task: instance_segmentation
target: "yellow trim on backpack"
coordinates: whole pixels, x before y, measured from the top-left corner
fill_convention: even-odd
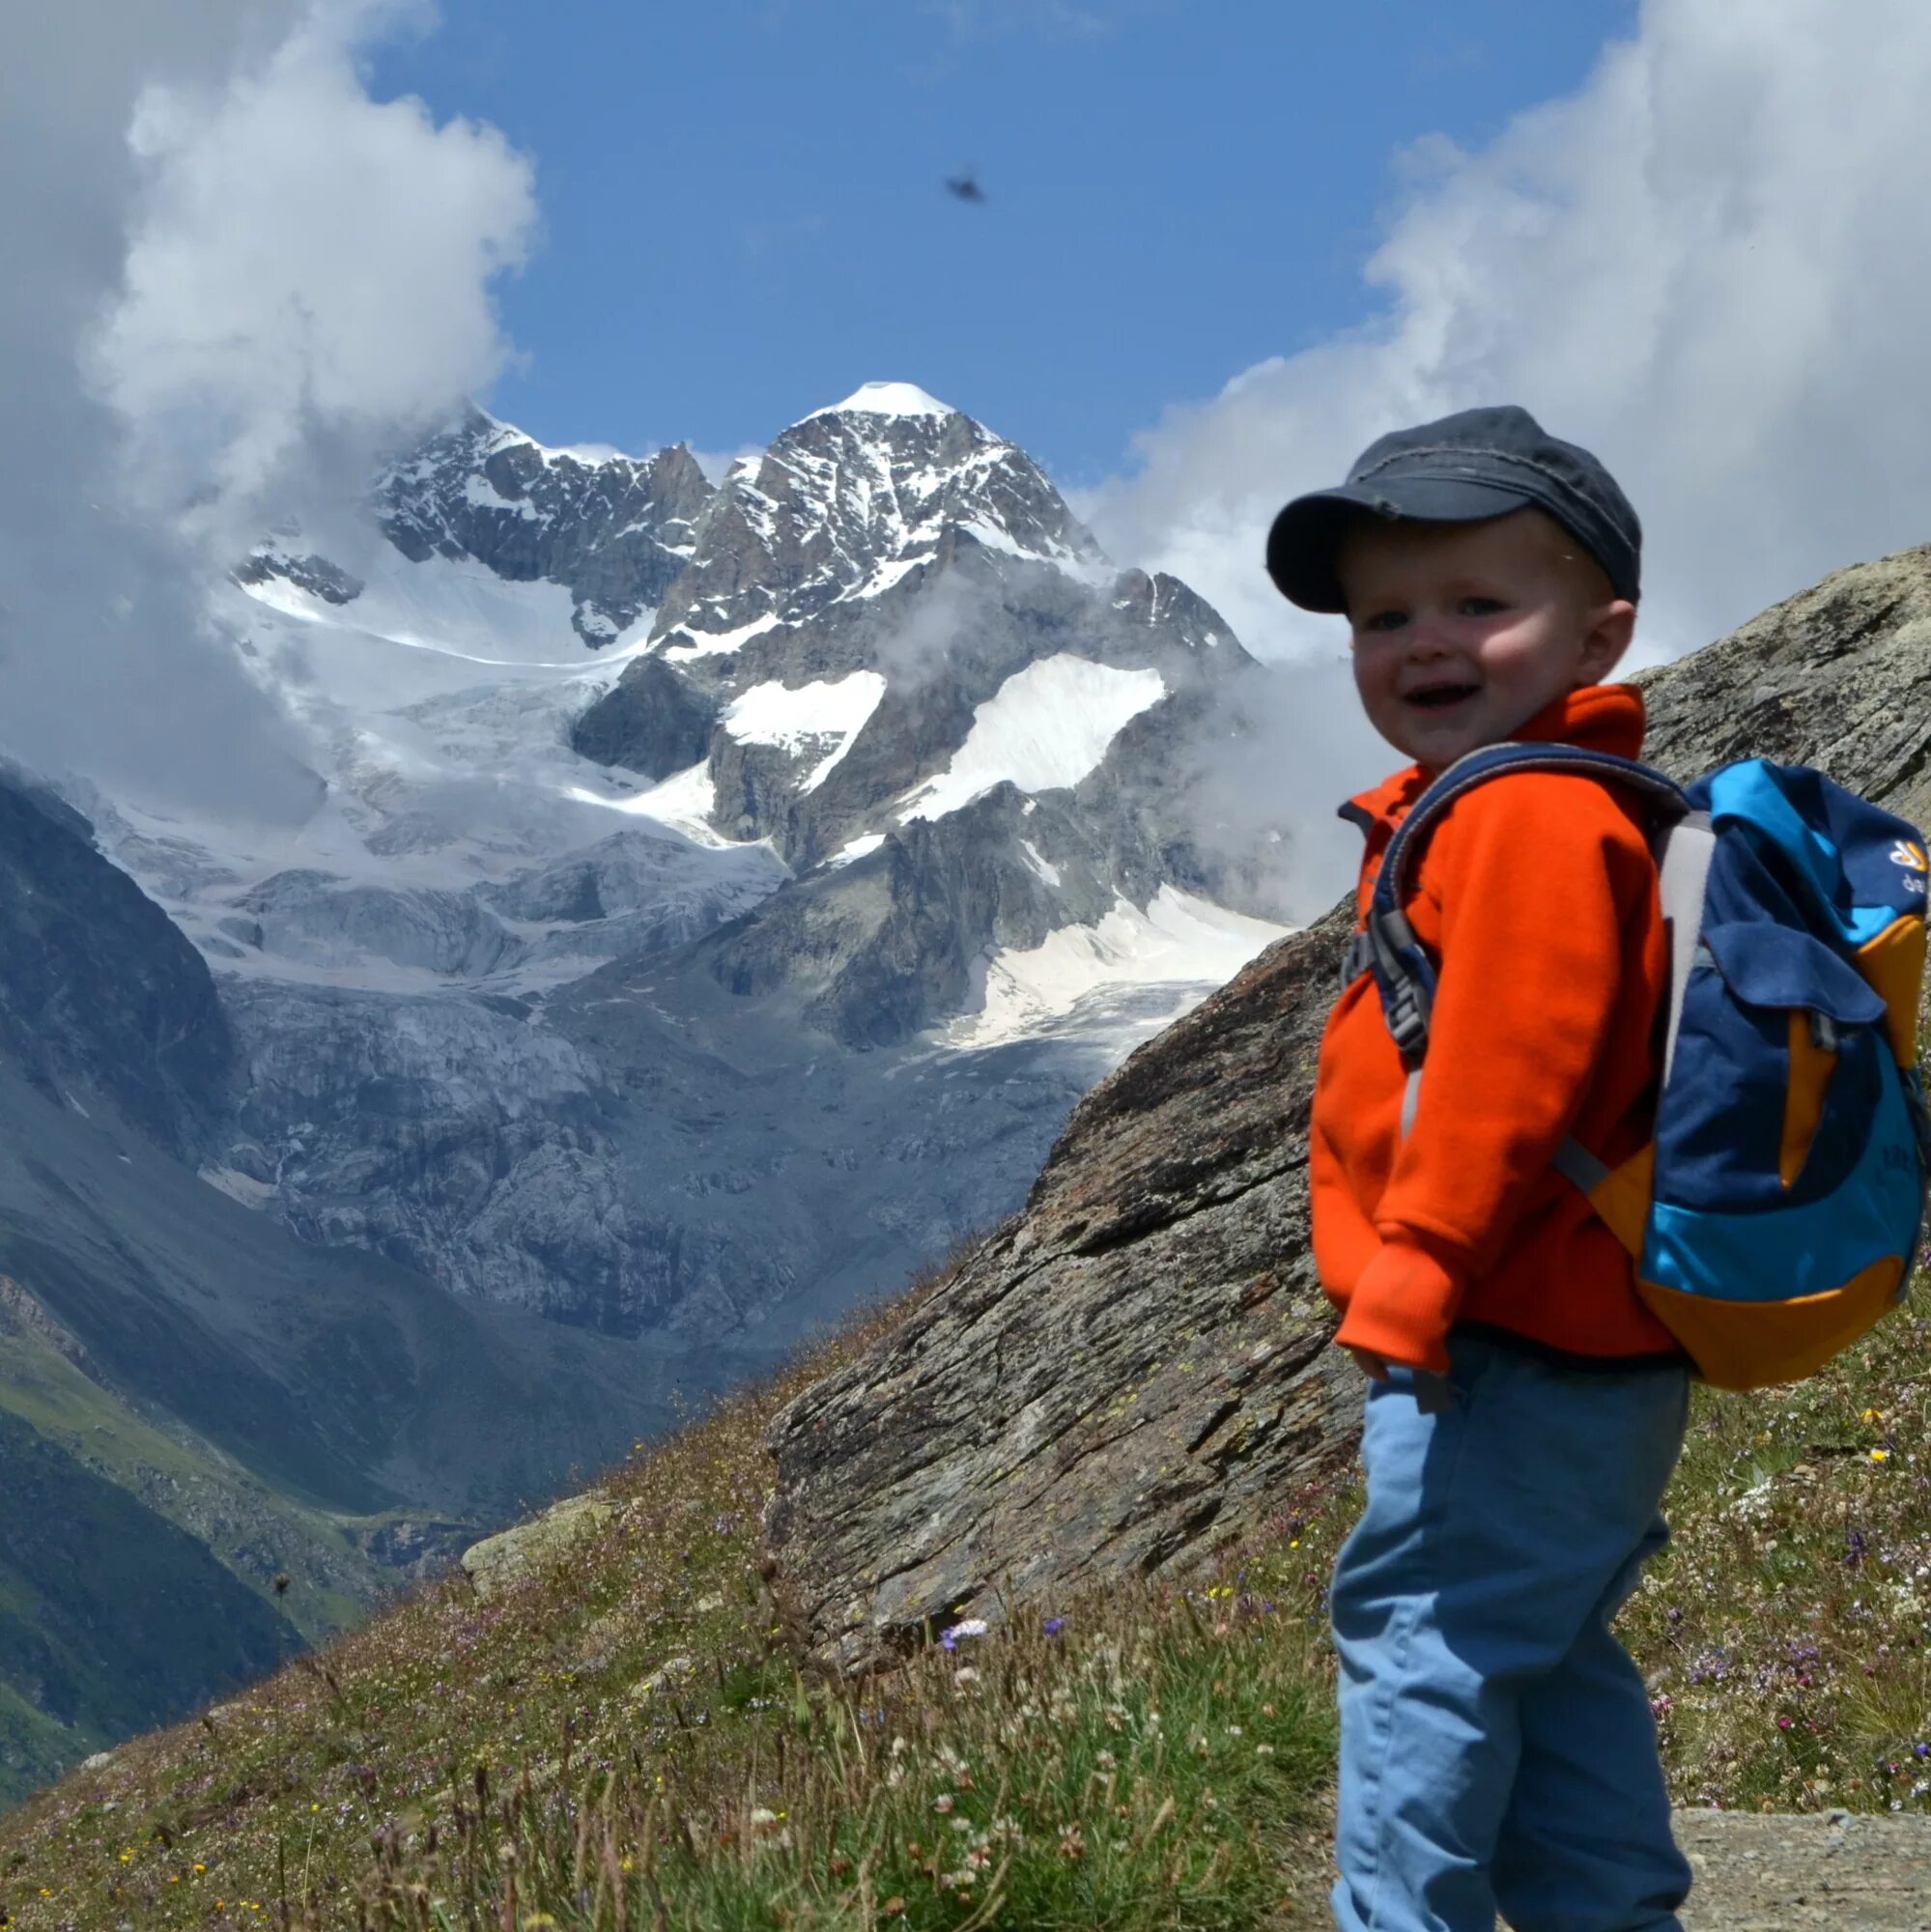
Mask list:
[[[1864,978],[1886,1002],[1888,1026],[1894,1054],[1900,1066],[1911,1068],[1917,1062],[1917,1027],[1920,989],[1926,964],[1926,925],[1924,916],[1915,912],[1903,915],[1857,951],[1854,961]]]
[[[1610,1173],[1587,1195],[1593,1208],[1633,1259],[1641,1260],[1653,1189],[1655,1147],[1652,1141]]]
[[[1809,1376],[1874,1325],[1894,1304],[1907,1258],[1892,1256],[1878,1261],[1840,1287],[1817,1294],[1771,1302],[1725,1300],[1693,1294],[1639,1280],[1636,1287],[1646,1302],[1688,1350],[1703,1379],[1722,1389],[1745,1390],[1800,1380]]]
[[[1788,1030],[1789,1071],[1779,1159],[1779,1175],[1784,1187],[1789,1190],[1800,1174],[1821,1122],[1827,1091],[1838,1060],[1836,1048],[1818,1045],[1813,1037],[1809,1012],[1802,1009],[1790,1011]]]

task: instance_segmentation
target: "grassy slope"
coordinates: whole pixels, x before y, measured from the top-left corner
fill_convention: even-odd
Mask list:
[[[0,1310],[0,1414],[11,1468],[31,1437],[52,1453],[40,1459],[44,1491],[60,1499],[63,1524],[80,1516],[111,1528],[115,1547],[146,1577],[186,1565],[200,1577],[199,1602],[215,1609],[208,1628],[251,1643],[264,1634],[318,1639],[352,1624],[380,1593],[384,1577],[352,1534],[386,1520],[336,1518],[284,1496],[184,1428],[171,1433],[150,1424],[89,1376],[45,1322],[21,1319],[18,1300]],[[139,1650],[118,1649],[121,1670],[89,1685],[78,1705],[61,1698],[68,1672],[54,1680],[14,1641],[0,1646],[0,1803],[15,1800],[87,1753],[167,1716],[180,1715],[219,1684],[235,1682],[233,1665],[204,1640],[210,1674],[185,1688],[168,1676],[185,1633],[170,1631],[162,1653],[138,1669]],[[127,1579],[99,1573],[68,1578],[70,1621],[80,1606],[98,1623],[99,1607],[86,1600]],[[0,1616],[9,1596],[46,1613],[29,1578],[0,1570]],[[201,1545],[225,1575],[206,1574],[176,1543],[177,1532]],[[280,1653],[270,1648],[243,1652],[249,1675]],[[292,1581],[284,1595],[272,1588],[278,1573]]]
[[[788,1618],[759,1579],[753,1542],[769,1473],[758,1443],[765,1419],[792,1391],[910,1311],[923,1290],[611,1473],[617,1516],[597,1537],[495,1604],[479,1605],[459,1577],[431,1587],[202,1722],[140,1740],[0,1822],[0,1905],[19,1927],[203,1926],[280,1920],[329,1925],[517,1925],[727,1927],[1255,1927],[1319,1923],[1326,1856],[1319,1826],[1331,1736],[1320,1593],[1352,1497],[1288,1498],[1267,1529],[1185,1593],[1127,1585],[1077,1602],[1023,1606],[1007,1631],[930,1647],[891,1677],[840,1689],[797,1666]],[[1931,1395],[1931,1294],[1802,1390],[1752,1398],[1702,1398],[1671,1508],[1678,1532],[1624,1626],[1655,1685],[1672,1779],[1685,1802],[1931,1808],[1926,1581],[1931,1573],[1931,1474],[1918,1450]]]
[[[221,1684],[234,1685],[271,1667],[298,1639],[276,1611],[224,1571],[198,1542],[84,1466],[11,1414],[0,1412],[0,1492],[8,1503],[0,1520],[0,1677],[16,1694],[0,1719],[0,1795],[19,1796],[43,1776],[49,1739],[44,1723],[20,1719],[20,1701],[68,1734],[59,1763],[134,1728],[180,1717]]]

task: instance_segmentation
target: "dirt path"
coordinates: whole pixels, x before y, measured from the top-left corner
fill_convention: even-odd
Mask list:
[[[1836,1812],[1807,1817],[1685,1810],[1676,1817],[1678,1839],[1696,1869],[1696,1884],[1684,1917],[1685,1932],[1806,1932],[1829,1926],[1835,1932],[1931,1932],[1931,1816],[1876,1817]]]

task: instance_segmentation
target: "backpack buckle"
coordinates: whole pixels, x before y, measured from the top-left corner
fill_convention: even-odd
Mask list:
[[[1405,1061],[1411,1064],[1420,1061],[1425,1051],[1429,1030],[1429,1016],[1425,998],[1411,981],[1404,980],[1398,984],[1385,1004],[1385,1015],[1389,1031]]]
[[[1343,954],[1340,967],[1340,984],[1343,991],[1364,973],[1370,971],[1375,963],[1375,953],[1372,940],[1365,929],[1354,933]]]
[[[1406,1065],[1418,1065],[1427,1048],[1434,981],[1427,955],[1404,912],[1379,908],[1371,912],[1365,932],[1382,1002],[1385,1022]]]

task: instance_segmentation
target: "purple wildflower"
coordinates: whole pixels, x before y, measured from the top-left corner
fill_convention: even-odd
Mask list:
[[[952,1626],[949,1627],[941,1633],[940,1640],[944,1648],[949,1651],[955,1650],[958,1638],[975,1637],[985,1634],[988,1627],[983,1618],[969,1617]]]
[[[1043,1625],[1044,1634],[1050,1636],[1057,1636],[1064,1628],[1065,1619],[1059,1616],[1054,1616],[1046,1619]]]

